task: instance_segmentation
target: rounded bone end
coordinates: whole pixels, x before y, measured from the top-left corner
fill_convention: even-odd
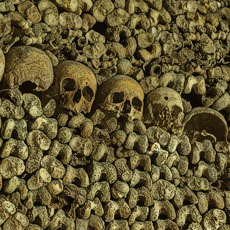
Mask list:
[[[5,67],[5,57],[3,52],[1,48],[0,50],[0,80],[1,82],[4,73]]]

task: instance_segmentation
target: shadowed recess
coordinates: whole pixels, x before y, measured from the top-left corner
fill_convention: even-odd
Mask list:
[[[36,84],[29,81],[25,81],[24,83],[19,86],[19,90],[23,93],[21,94],[33,92],[37,86]]]

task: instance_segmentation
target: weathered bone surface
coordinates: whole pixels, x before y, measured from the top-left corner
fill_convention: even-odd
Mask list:
[[[229,33],[230,11],[230,2],[213,0],[194,1],[152,0],[42,0],[36,1],[26,0],[0,1],[0,195],[0,230],[130,230],[203,230],[230,230],[230,162],[229,157],[230,141],[230,97],[229,93],[230,71],[230,37]]]
[[[13,88],[18,87],[24,83],[28,82],[34,83],[36,86],[34,90],[39,91],[45,91],[50,87],[53,82],[54,77],[53,74],[53,70],[51,61],[44,51],[34,47],[28,46],[17,46],[19,47],[14,47],[7,53],[6,58],[6,64],[4,76],[3,80],[9,88]]]
[[[123,75],[118,75],[111,78],[106,81],[98,90],[97,96],[96,103],[98,103],[99,107],[109,112],[114,113],[116,117],[124,116],[131,120],[135,119],[142,120],[144,101],[144,94],[142,89],[140,85],[133,79],[127,76]]]
[[[154,90],[147,95],[145,106],[145,118],[144,116],[145,122],[149,125],[155,125],[165,129],[173,131],[175,133],[179,133],[181,128],[182,128],[182,122],[184,115],[183,111],[183,107],[181,97],[177,92],[170,88],[165,88],[161,87]]]
[[[201,108],[194,108],[190,113],[185,116],[184,123],[184,133],[186,133],[190,139],[191,140],[195,139],[196,140],[201,141],[204,139],[208,139],[212,140],[215,139],[219,141],[226,141],[227,139],[228,127],[225,119],[222,114],[221,114],[215,110],[209,108],[205,108],[199,107]]]
[[[63,61],[58,64],[55,69],[55,84],[56,92],[60,98],[60,101],[64,108],[74,111],[76,114],[81,112],[86,113],[90,112],[96,94],[97,86],[96,79],[94,73],[86,66],[80,63],[72,61]]]

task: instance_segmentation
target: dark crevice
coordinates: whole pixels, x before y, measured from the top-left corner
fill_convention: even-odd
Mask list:
[[[118,43],[122,44],[125,48],[128,46],[127,38],[123,37],[120,37],[120,42]]]
[[[217,94],[217,89],[213,88],[209,88],[211,89],[207,89],[206,96],[208,98],[215,98]]]
[[[202,96],[197,94],[193,91],[189,94],[182,94],[182,98],[183,98],[191,103],[191,105],[193,108],[196,107],[200,107],[204,106],[202,104],[202,99],[201,101]]]
[[[137,205],[141,206],[145,206],[145,204],[146,198],[141,196],[140,196],[138,201],[137,204]]]
[[[224,62],[227,63],[229,63],[230,61],[230,56],[225,56],[224,58]]]
[[[63,55],[65,60],[66,59],[69,60],[67,59],[71,60],[74,59],[74,55],[71,49],[67,48],[65,48],[60,51],[60,55]]]
[[[67,227],[63,225],[56,230],[67,230]]]
[[[62,208],[65,213],[68,213],[70,211],[71,205],[74,201],[75,200],[71,197],[67,196],[65,196],[65,200],[67,203],[67,205],[66,205]]]
[[[103,35],[105,34],[107,27],[106,23],[104,22],[99,22],[95,23],[96,24],[92,27],[92,31],[93,30]]]
[[[165,179],[165,173],[164,172],[160,172],[160,179]]]
[[[33,222],[33,223],[38,225],[41,226],[42,222],[39,216],[37,216]]]
[[[183,206],[191,205],[191,202],[189,200],[190,198],[189,197],[185,197],[185,198],[183,202]]]
[[[19,89],[22,93],[22,94],[26,93],[30,93],[34,91],[37,86],[36,84],[29,81],[26,81],[20,85],[19,88]]]
[[[61,35],[63,39],[67,39],[69,36],[69,31],[67,29],[63,29],[63,32],[62,30]]]
[[[88,230],[95,230],[95,227],[91,226],[88,226]]]
[[[161,72],[161,67],[160,66],[156,66],[153,71],[155,74],[160,74]]]
[[[161,213],[163,214],[160,214],[158,218],[161,219],[167,220],[168,218],[167,214],[165,213]],[[166,210],[165,211],[166,213]]]
[[[229,111],[226,109],[222,109],[224,110],[217,111],[221,113],[227,122],[229,122]]]

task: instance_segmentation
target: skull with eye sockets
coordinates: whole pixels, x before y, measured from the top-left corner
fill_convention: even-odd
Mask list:
[[[59,63],[55,69],[55,86],[56,92],[61,98],[60,102],[65,109],[71,110],[76,113],[80,113],[81,112],[85,113],[89,113],[91,109],[96,94],[97,84],[95,76],[93,72],[86,66],[78,62],[74,61],[67,60]]]
[[[136,119],[141,120],[143,113],[143,106],[144,94],[142,88],[137,81],[128,76],[124,75],[118,75],[109,79],[103,83],[98,91],[96,102],[98,103],[99,107],[106,111],[111,112],[118,118],[121,116],[132,120]]]
[[[174,133],[179,134],[182,130],[183,125],[182,122],[184,117],[182,100],[180,94],[178,93],[174,90],[170,88],[165,87],[161,87],[152,91],[148,94],[146,98],[145,109],[145,116],[144,121],[149,125],[153,125],[158,126]]]

